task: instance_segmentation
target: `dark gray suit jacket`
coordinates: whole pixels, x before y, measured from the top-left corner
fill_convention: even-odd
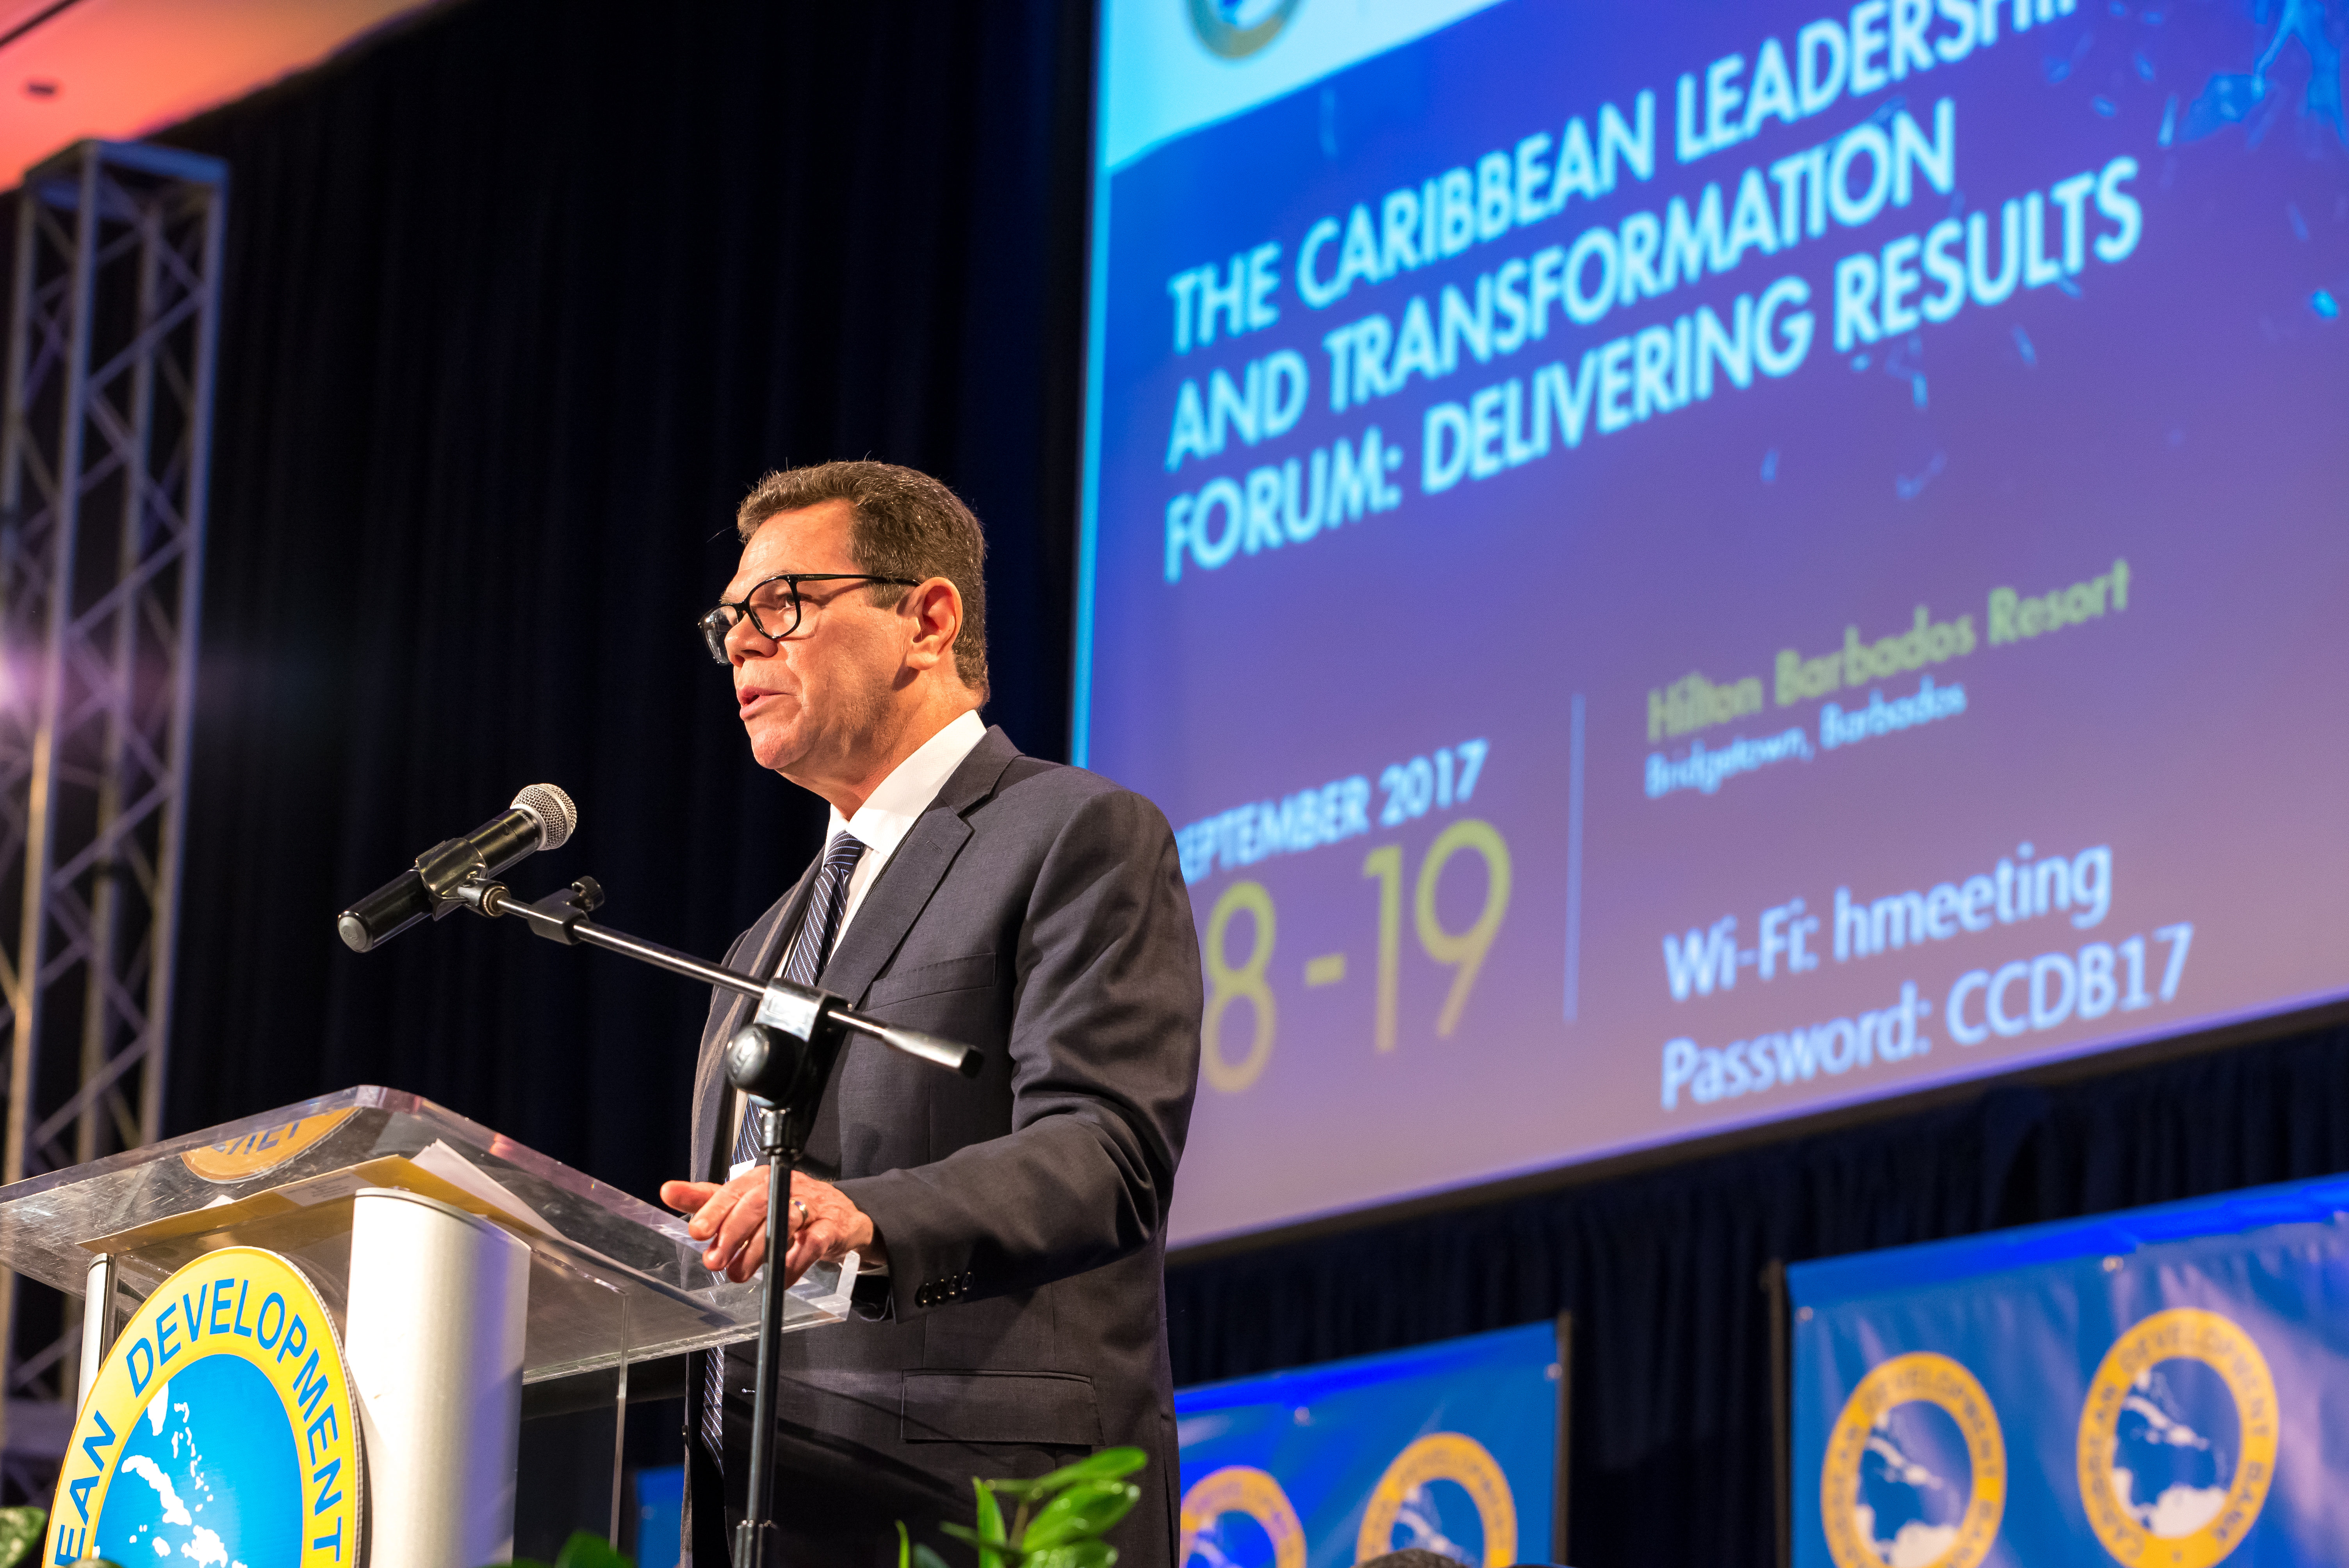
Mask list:
[[[819,982],[875,1016],[977,1047],[987,1056],[983,1073],[968,1080],[859,1039],[843,1050],[810,1140],[805,1168],[840,1187],[875,1222],[891,1272],[860,1290],[857,1318],[783,1340],[783,1415],[803,1427],[870,1448],[956,1486],[967,1523],[971,1474],[1029,1472],[1073,1450],[1131,1443],[1150,1452],[1141,1505],[1114,1538],[1133,1568],[1172,1561],[1179,1479],[1162,1296],[1165,1214],[1196,1085],[1203,985],[1192,915],[1170,828],[1155,806],[1092,773],[1025,757],[991,727],[913,827],[859,906]],[[702,1178],[722,1180],[730,1151],[718,1147],[730,1093],[719,1059],[723,1044],[750,1014],[750,1000],[721,993],[711,1007],[696,1072],[692,1161]],[[729,952],[728,966],[771,975],[799,923],[813,878],[806,873]],[[741,1400],[748,1363],[736,1356],[727,1403]],[[702,1381],[697,1374],[688,1397],[688,1447]]]

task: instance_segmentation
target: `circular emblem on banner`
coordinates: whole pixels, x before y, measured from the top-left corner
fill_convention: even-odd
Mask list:
[[[1256,1522],[1272,1543],[1275,1568],[1306,1568],[1307,1548],[1302,1523],[1277,1479],[1263,1470],[1244,1466],[1230,1466],[1213,1471],[1186,1491],[1180,1504],[1177,1568],[1189,1561],[1202,1534],[1212,1534],[1224,1516],[1239,1513]]]
[[[1227,59],[1241,59],[1264,48],[1288,25],[1301,0],[1186,0],[1195,33],[1210,51]]]
[[[297,1268],[274,1253],[241,1246],[210,1253],[174,1274],[140,1306],[106,1357],[65,1452],[49,1515],[45,1562],[68,1563],[97,1556],[125,1564],[186,1558],[199,1568],[233,1568],[237,1564],[344,1568],[360,1557],[365,1487],[356,1416],[336,1331],[316,1293]]]
[[[191,1172],[210,1182],[223,1183],[241,1181],[281,1166],[321,1141],[347,1120],[354,1111],[347,1108],[296,1119],[251,1132],[222,1144],[208,1146],[182,1153],[181,1161]]]
[[[1357,1560],[1371,1559],[1399,1548],[1393,1537],[1399,1522],[1413,1526],[1413,1539],[1401,1545],[1425,1545],[1440,1552],[1451,1543],[1435,1540],[1441,1532],[1427,1490],[1433,1481],[1451,1480],[1465,1490],[1477,1512],[1484,1538],[1482,1562],[1488,1568],[1504,1568],[1517,1562],[1514,1498],[1501,1467],[1481,1444],[1463,1434],[1444,1432],[1427,1435],[1413,1441],[1392,1462],[1372,1491],[1357,1540]]]
[[[2212,1312],[2176,1308],[2138,1322],[2110,1348],[2098,1367],[2082,1412],[2077,1442],[2078,1480],[2083,1504],[2096,1536],[2112,1556],[2133,1568],[2210,1568],[2233,1552],[2258,1519],[2274,1477],[2279,1424],[2274,1381],[2257,1344],[2235,1323]]]
[[[1977,1568],[1997,1538],[2005,1499],[2008,1466],[1998,1417],[1980,1382],[1960,1362],[1940,1354],[1920,1352],[1898,1357],[1871,1368],[1847,1401],[1830,1435],[1821,1480],[1821,1515],[1830,1554],[1837,1568]]]

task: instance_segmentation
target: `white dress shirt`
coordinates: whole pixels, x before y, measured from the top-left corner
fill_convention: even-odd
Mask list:
[[[845,829],[867,847],[852,873],[833,947],[836,953],[869,890],[922,813],[926,810],[943,787],[984,737],[987,728],[975,711],[963,713],[930,738],[893,769],[851,819],[843,819],[835,806],[830,810],[825,837],[826,847]]]
[[[837,952],[867,892],[920,816],[986,734],[986,727],[975,711],[962,713],[894,768],[852,818],[843,819],[836,806],[830,810],[825,835],[826,849],[844,829],[866,847],[851,875],[833,951]],[[738,1090],[725,1137],[730,1147],[742,1115],[745,1098]],[[760,1162],[749,1161],[734,1163],[730,1174],[738,1177]]]

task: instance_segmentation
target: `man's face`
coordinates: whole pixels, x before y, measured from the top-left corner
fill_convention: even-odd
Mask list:
[[[740,715],[758,763],[809,788],[827,779],[861,777],[863,752],[884,721],[892,692],[912,677],[903,661],[909,637],[905,620],[895,609],[874,606],[865,583],[820,582],[802,585],[803,617],[798,630],[781,643],[761,635],[747,620],[734,628],[727,642]],[[759,583],[784,573],[859,573],[849,551],[850,510],[847,502],[833,500],[802,511],[777,513],[761,525],[744,547],[739,570],[724,592],[727,602],[739,602]]]

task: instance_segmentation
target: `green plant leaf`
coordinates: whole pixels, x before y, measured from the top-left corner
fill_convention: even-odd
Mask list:
[[[941,1522],[937,1527],[942,1532],[977,1548],[982,1568],[1002,1568],[1006,1553],[1017,1556],[1019,1549],[1000,1541],[989,1542],[977,1531],[952,1522]]]
[[[33,1506],[0,1509],[0,1568],[10,1568],[36,1555],[46,1530],[47,1515],[45,1510]]]
[[[1007,1539],[1000,1504],[995,1493],[984,1480],[974,1478],[973,1483],[977,1502],[977,1527],[982,1545],[978,1556],[978,1568],[1002,1568],[1002,1554],[986,1548],[1005,1542]]]
[[[1117,1550],[1098,1539],[1071,1542],[1033,1553],[1023,1559],[1023,1568],[1108,1568],[1117,1561]]]
[[[1145,1450],[1131,1446],[1106,1449],[1039,1477],[1024,1481],[999,1480],[991,1483],[997,1490],[1031,1501],[1047,1498],[1067,1487],[1081,1481],[1119,1480],[1143,1470],[1149,1460]]]
[[[943,1533],[978,1549],[983,1558],[996,1556],[1006,1552],[1017,1553],[1018,1549],[1002,1542],[989,1542],[975,1530],[953,1522],[942,1522],[936,1527]]]
[[[1123,1480],[1093,1480],[1070,1486],[1049,1503],[1028,1527],[1019,1543],[1024,1549],[1033,1552],[1101,1535],[1124,1517],[1139,1501],[1140,1488]]]
[[[900,1544],[899,1568],[949,1568],[943,1559],[928,1544],[912,1542],[906,1525],[901,1521],[895,1522]],[[977,1542],[976,1533],[951,1523],[940,1526],[947,1531]]]
[[[559,1553],[553,1568],[634,1568],[633,1561],[612,1546],[606,1538],[585,1531],[578,1531],[570,1535]]]

